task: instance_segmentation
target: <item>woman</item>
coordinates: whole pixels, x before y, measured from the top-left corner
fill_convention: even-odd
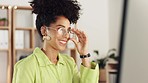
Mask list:
[[[73,30],[70,26],[71,23],[76,23],[79,18],[79,13],[80,7],[77,1],[69,0],[34,0],[30,3],[33,9],[33,13],[37,14],[36,25],[38,31],[43,40],[43,48],[39,49],[41,48],[36,47],[33,53],[26,58],[16,63],[15,65],[13,77],[13,83],[98,83],[98,79],[99,75],[98,71],[98,65],[89,62],[89,59],[90,55],[87,50],[87,38],[84,32],[80,30],[73,28]],[[78,52],[82,61],[81,67],[80,68],[80,72],[78,72],[77,66],[72,58],[66,55],[58,53],[66,48],[66,46],[68,41],[70,41],[70,40],[74,42]],[[77,34],[78,40],[74,38],[70,38],[70,34],[72,34],[73,33]]]

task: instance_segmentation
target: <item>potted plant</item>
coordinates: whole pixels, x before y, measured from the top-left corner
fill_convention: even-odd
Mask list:
[[[119,57],[118,55],[117,57],[116,49],[112,48],[114,49],[110,49],[108,52],[106,57],[100,59],[96,59],[95,63],[96,61],[99,65],[100,69],[104,69],[108,60],[111,59],[116,60],[114,61],[118,61]]]
[[[105,69],[107,62],[107,60],[108,62],[110,58],[111,59],[118,60],[118,55],[117,57],[116,49],[112,48],[114,49],[110,49],[108,52],[106,57],[94,60],[93,62],[94,62],[98,63],[99,67],[100,75],[99,79],[101,79],[98,81],[102,82],[106,82],[106,67]]]
[[[5,18],[0,18],[0,26],[5,26],[7,21],[7,19]]]

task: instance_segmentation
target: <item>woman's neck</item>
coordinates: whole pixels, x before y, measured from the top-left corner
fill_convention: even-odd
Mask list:
[[[47,45],[46,46],[44,42],[43,45],[42,51],[46,54],[46,55],[51,62],[55,64],[57,64],[58,61],[58,57],[59,51],[58,51],[51,47]]]

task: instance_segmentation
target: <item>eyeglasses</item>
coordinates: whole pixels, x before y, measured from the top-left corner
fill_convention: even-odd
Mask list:
[[[73,33],[70,26],[67,30],[65,27],[61,26],[60,27],[56,29],[51,27],[49,28],[50,27],[46,27],[50,30],[56,30],[58,34],[64,36],[68,33],[70,36],[70,34],[74,34],[74,31]]]

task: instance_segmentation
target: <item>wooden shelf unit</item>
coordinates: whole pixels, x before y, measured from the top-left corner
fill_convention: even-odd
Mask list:
[[[32,8],[27,6],[28,7],[22,6],[14,6],[12,10],[13,18],[13,67],[18,60],[17,59],[17,52],[30,52],[31,53],[35,47],[35,41],[34,43],[35,39],[35,37],[34,39],[36,29],[32,26],[26,26],[28,27],[24,26],[26,27],[22,26],[17,26],[17,11],[30,11],[30,14],[32,14],[31,11],[32,13]],[[23,48],[16,48],[15,44],[16,42],[16,38],[15,37],[17,36],[16,31],[24,31],[24,38],[25,36],[25,31],[29,33],[29,38],[30,36],[29,41],[29,48],[28,46],[26,49],[25,44]],[[25,19],[21,19],[21,21],[23,20]],[[28,55],[27,53],[26,55]]]
[[[12,9],[11,8],[13,7],[5,5],[0,5],[0,9],[1,11],[6,10],[7,21],[7,25],[1,26],[0,25],[0,30],[4,30],[8,31],[8,48],[7,49],[3,48],[5,49],[2,48],[4,47],[0,48],[0,54],[2,52],[6,52],[7,53],[6,57],[7,55],[7,71],[6,69],[7,73],[5,83],[11,83],[12,73],[12,48],[11,50],[12,46],[12,43],[11,45],[12,39],[11,35],[12,37],[12,32],[11,28],[12,30],[11,23],[12,23],[11,20],[11,11]],[[4,15],[5,13],[4,12],[0,12],[0,15]],[[3,40],[3,38],[0,38],[0,40]],[[1,79],[0,82],[2,82]],[[1,54],[0,56],[1,58]],[[0,69],[1,71],[1,67]],[[0,75],[2,75],[1,73]]]
[[[0,26],[0,30],[9,30],[9,27],[5,26]]]
[[[116,81],[117,72],[118,62],[114,60],[109,60],[106,65],[106,83],[111,83],[111,79],[112,80]],[[111,74],[113,77],[110,76]],[[114,75],[112,75],[112,74],[113,74]]]

